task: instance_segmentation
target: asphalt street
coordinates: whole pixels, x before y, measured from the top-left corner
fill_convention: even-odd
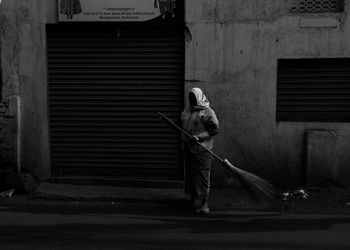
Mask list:
[[[260,211],[236,211],[220,209],[214,209],[210,215],[198,217],[185,210],[183,204],[158,204],[147,202],[135,202],[129,203],[109,202],[40,201],[28,200],[24,197],[0,200],[0,249],[167,249],[313,249],[350,249],[350,214],[323,214],[295,213]]]

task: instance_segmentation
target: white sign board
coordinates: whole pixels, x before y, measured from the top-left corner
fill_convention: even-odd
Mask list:
[[[145,21],[153,19],[161,15],[165,17],[166,13],[173,17],[174,17],[175,0],[98,0],[58,0],[58,20],[61,22],[87,21],[92,22],[108,21],[113,22],[130,22]]]

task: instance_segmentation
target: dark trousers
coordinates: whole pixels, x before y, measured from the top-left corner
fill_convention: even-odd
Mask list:
[[[209,196],[210,186],[210,176],[212,156],[208,152],[203,152],[195,154],[188,152],[185,156],[185,185],[186,193],[191,194],[192,198],[203,200],[208,200]]]

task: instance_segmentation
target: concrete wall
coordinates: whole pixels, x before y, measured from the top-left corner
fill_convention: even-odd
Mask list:
[[[187,30],[186,51],[186,90],[194,86],[202,87],[207,93],[221,123],[221,132],[216,138],[215,151],[240,167],[263,175],[281,185],[298,185],[303,181],[306,171],[304,162],[305,156],[305,131],[310,130],[330,130],[335,132],[335,150],[327,150],[334,153],[334,171],[333,178],[339,182],[349,184],[350,176],[350,156],[347,151],[350,145],[350,126],[346,123],[275,123],[277,58],[288,58],[348,57],[350,53],[350,31],[348,11],[340,14],[304,15],[290,15],[285,4],[289,1],[273,0],[187,0],[185,9]],[[19,123],[11,123],[14,131],[18,131],[18,146],[12,145],[20,158],[17,162],[21,168],[31,170],[37,178],[44,179],[50,176],[46,57],[45,23],[55,23],[57,10],[56,0],[2,0],[0,7],[1,54],[4,83],[1,100],[9,102],[8,108]],[[229,185],[233,180],[216,162],[213,167],[213,181],[218,185]],[[350,8],[350,0],[345,0],[345,9]]]
[[[272,0],[196,0],[186,2],[186,21],[192,40],[187,42],[186,57],[186,90],[196,85],[206,90],[221,123],[221,134],[217,136],[215,146],[216,152],[220,155],[226,156],[231,162],[245,169],[261,174],[276,183],[284,186],[301,184],[305,176],[305,148],[304,144],[305,132],[309,129],[334,130],[337,136],[335,147],[336,154],[334,180],[344,184],[350,184],[350,157],[347,152],[350,145],[350,127],[348,123],[295,123],[287,122],[275,123],[276,99],[277,58],[311,58],[334,57],[350,57],[350,28],[347,10],[350,6],[350,1],[345,1],[345,12],[340,14],[312,14],[294,15],[288,14],[287,1]],[[217,163],[214,167],[213,178],[215,182],[225,184],[230,182],[225,171]]]
[[[8,108],[16,118],[17,122],[14,131],[17,131],[15,153],[19,159],[14,164],[22,171],[31,171],[37,179],[44,179],[50,177],[48,129],[48,119],[46,57],[45,25],[47,18],[45,0],[3,0],[0,6],[1,56],[3,75],[3,82],[2,101],[8,103]]]

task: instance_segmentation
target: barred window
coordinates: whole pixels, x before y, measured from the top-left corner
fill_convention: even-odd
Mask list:
[[[289,11],[292,13],[322,13],[343,12],[344,10],[344,0],[289,0]]]
[[[278,59],[277,84],[277,98],[276,121],[290,121],[311,122],[315,121],[326,122],[350,122],[350,58],[324,58],[320,59]]]

